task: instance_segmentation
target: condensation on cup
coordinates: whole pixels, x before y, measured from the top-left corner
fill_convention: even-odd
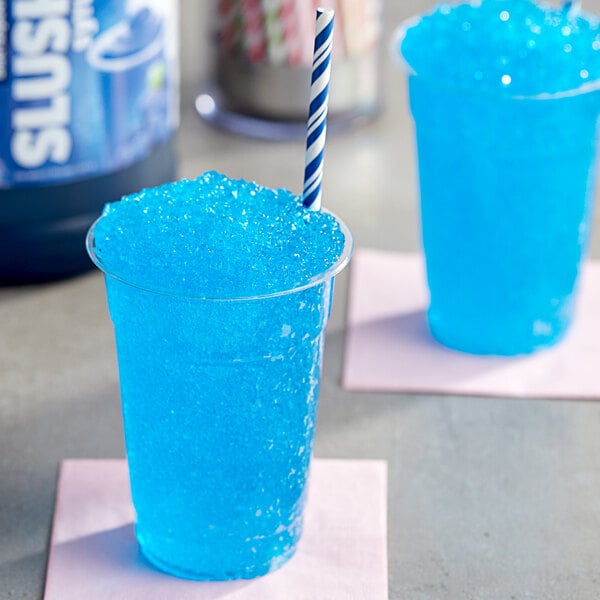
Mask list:
[[[309,102],[310,77],[315,30],[315,13],[318,6],[334,8],[335,17],[332,70],[329,97],[329,131],[345,129],[371,119],[377,114],[379,102],[379,78],[378,51],[381,34],[382,0],[217,0],[213,2],[214,20],[214,71],[211,83],[196,100],[196,108],[201,116],[216,125],[246,135],[270,138],[291,138],[304,136]]]

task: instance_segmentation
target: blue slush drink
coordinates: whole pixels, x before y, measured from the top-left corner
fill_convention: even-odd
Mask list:
[[[419,171],[422,234],[430,296],[428,320],[432,335],[446,346],[477,354],[516,355],[554,344],[564,336],[574,315],[579,271],[588,241],[594,192],[598,116],[600,112],[600,27],[597,19],[563,9],[554,9],[526,0],[485,0],[468,4],[440,5],[430,14],[402,26],[395,49],[408,73],[409,97],[415,128]]]
[[[325,326],[329,315],[334,276],[348,263],[353,243],[347,228],[330,213],[310,211],[292,194],[208,172],[196,180],[185,180],[140,192],[108,206],[88,236],[88,248],[95,263],[105,272],[109,308],[115,330],[132,498],[137,513],[136,532],[143,554],[157,567],[181,577],[210,580],[250,578],[277,568],[292,556],[301,533],[307,478],[313,441]]]

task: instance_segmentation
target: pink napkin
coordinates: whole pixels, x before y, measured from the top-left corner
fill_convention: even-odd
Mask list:
[[[423,259],[419,254],[401,254],[368,249],[358,249],[352,262],[343,383],[346,389],[425,393],[464,394],[521,397],[555,397],[600,398],[600,264],[588,261],[583,272],[577,318],[566,338],[556,346],[529,356],[511,358],[474,356],[450,350],[433,340],[427,328],[425,313],[428,302]]]
[[[130,499],[127,466],[125,460],[65,460],[61,465],[46,582],[45,600],[171,600],[339,600],[383,600],[388,598],[387,583],[386,498],[387,490],[385,461],[325,460],[313,460],[304,534],[295,556],[279,570],[257,579],[231,582],[198,582],[179,579],[162,573],[147,565],[139,555],[133,528],[134,514]]]

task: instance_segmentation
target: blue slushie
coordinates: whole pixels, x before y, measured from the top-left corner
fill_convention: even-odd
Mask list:
[[[553,345],[564,337],[574,316],[580,267],[588,244],[595,183],[598,117],[600,113],[600,27],[596,18],[563,9],[555,9],[526,0],[487,0],[456,5],[442,4],[429,14],[402,26],[396,48],[408,73],[410,106],[414,120],[418,158],[422,231],[430,296],[428,320],[433,337],[449,347],[477,354],[517,355]]]
[[[218,580],[256,577],[281,566],[293,555],[300,535],[315,423],[325,327],[329,315],[334,276],[348,263],[352,247],[351,237],[344,225],[331,214],[306,210],[299,198],[284,190],[275,190],[208,172],[196,180],[185,180],[138,193],[108,206],[87,238],[92,258],[105,273],[109,308],[115,329],[132,496],[137,515],[136,532],[143,554],[156,566],[175,575],[192,579]]]

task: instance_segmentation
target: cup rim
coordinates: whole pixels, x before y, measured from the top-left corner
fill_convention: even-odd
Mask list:
[[[583,95],[600,90],[600,78],[583,83],[579,86],[555,92],[542,92],[535,94],[495,94],[493,90],[480,90],[474,87],[466,86],[449,81],[421,74],[414,70],[400,51],[401,45],[409,29],[417,25],[425,15],[415,15],[404,20],[392,33],[388,46],[388,51],[393,64],[408,76],[416,77],[422,80],[434,82],[441,86],[458,90],[474,95],[493,95],[506,100],[524,100],[541,101],[556,100]]]
[[[160,295],[212,302],[239,302],[261,300],[289,295],[314,287],[331,279],[341,272],[349,264],[354,248],[354,242],[352,234],[346,224],[332,212],[325,209],[320,210],[332,216],[337,222],[344,237],[344,246],[341,254],[337,261],[327,269],[315,275],[306,282],[300,285],[263,294],[258,294],[235,296],[216,296],[189,293],[158,287],[153,287],[137,283],[109,270],[95,252],[94,231],[96,226],[103,216],[98,217],[91,225],[86,235],[85,244],[87,252],[94,265],[102,271],[105,276],[136,289]]]

